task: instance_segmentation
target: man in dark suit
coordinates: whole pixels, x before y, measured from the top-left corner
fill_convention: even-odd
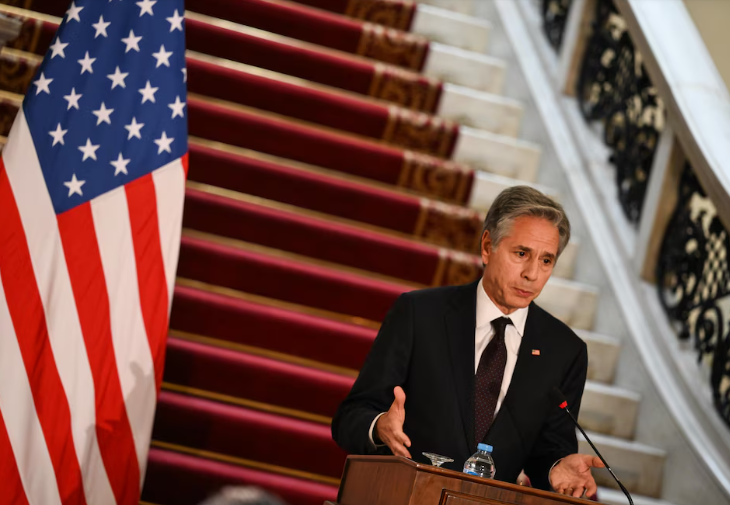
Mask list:
[[[552,273],[553,266],[570,239],[570,224],[561,206],[538,191],[521,185],[503,191],[492,205],[485,220],[480,252],[485,266],[482,279],[469,285],[428,289],[402,294],[388,313],[359,376],[332,422],[333,439],[343,448],[353,454],[391,453],[427,462],[422,452],[433,452],[456,460],[445,466],[459,471],[481,441],[494,446],[496,479],[514,483],[523,468],[535,487],[577,496],[594,494],[597,489],[589,468],[603,466],[598,458],[578,453],[574,426],[549,395],[555,385],[563,391],[574,413],[578,414],[587,372],[587,346],[570,328],[533,303]]]

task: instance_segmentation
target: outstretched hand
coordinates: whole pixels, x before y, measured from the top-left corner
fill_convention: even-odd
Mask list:
[[[405,419],[405,410],[404,406],[406,397],[404,391],[400,386],[395,386],[394,391],[395,399],[387,412],[378,418],[375,429],[378,437],[382,442],[388,446],[394,455],[411,458],[409,451],[405,448],[411,446],[411,442],[407,435],[403,432],[403,426]]]
[[[605,467],[599,457],[581,454],[572,454],[562,459],[557,465],[555,465],[549,475],[550,484],[556,492],[578,498],[582,497],[585,491],[587,496],[593,496],[597,490],[597,486],[591,472],[591,468],[601,468]]]

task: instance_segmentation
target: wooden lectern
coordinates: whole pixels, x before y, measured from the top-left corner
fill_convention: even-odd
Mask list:
[[[348,456],[338,493],[338,505],[550,505],[567,504],[586,505],[592,502],[499,481],[480,478],[453,471],[415,462],[402,457],[390,456]]]

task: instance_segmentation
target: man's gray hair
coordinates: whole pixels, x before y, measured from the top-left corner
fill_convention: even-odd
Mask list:
[[[484,222],[482,233],[483,238],[485,230],[489,232],[495,250],[503,238],[509,234],[516,219],[524,216],[543,218],[554,224],[559,231],[559,245],[557,253],[558,258],[570,240],[570,224],[567,216],[562,206],[551,198],[539,191],[529,186],[515,186],[502,191],[491,205]]]

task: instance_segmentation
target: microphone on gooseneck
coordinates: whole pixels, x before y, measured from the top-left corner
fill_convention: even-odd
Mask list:
[[[605,466],[628,499],[630,505],[635,505],[628,491],[615,474],[606,461],[594,445],[571,412],[568,407],[568,403],[566,398],[562,392],[558,387],[553,387],[550,394],[551,400],[558,404],[561,409],[566,412],[576,426],[580,431]]]

